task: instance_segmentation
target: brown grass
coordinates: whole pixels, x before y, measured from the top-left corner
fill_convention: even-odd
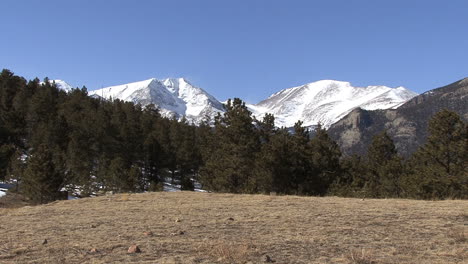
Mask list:
[[[433,201],[353,199],[330,197],[320,198],[310,197],[220,194],[179,192],[171,193],[121,194],[70,201],[58,201],[47,205],[16,208],[0,208],[0,263],[262,263],[266,254],[277,263],[468,263],[468,252],[466,236],[468,201]],[[127,254],[128,247],[137,244],[143,253]]]

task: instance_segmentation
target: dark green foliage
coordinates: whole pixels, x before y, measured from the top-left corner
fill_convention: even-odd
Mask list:
[[[430,121],[428,129],[429,133],[427,141],[415,154],[410,161],[408,168],[409,174],[405,180],[405,189],[409,196],[426,199],[439,198],[468,198],[468,141],[467,126],[456,113],[447,110],[443,110],[435,115]]]
[[[268,113],[264,116],[262,121],[256,121],[257,123],[257,127],[260,138],[262,142],[263,143],[267,143],[270,141],[270,137],[275,134],[275,119],[273,115]]]
[[[106,186],[110,186],[107,188],[116,192],[129,192],[134,191],[137,181],[137,172],[133,169],[131,174],[130,171],[129,164],[121,157],[115,157],[110,163],[106,175]]]
[[[222,116],[218,116],[215,121],[214,140],[210,142],[209,151],[210,152],[200,173],[202,183],[210,190],[224,192],[257,192],[253,169],[255,162],[255,156],[260,148],[260,141],[255,129],[251,115],[244,103],[236,97],[233,101],[229,100],[226,106],[226,113]]]
[[[375,136],[374,137],[367,154],[366,171],[366,178],[365,191],[367,196],[374,197],[390,197],[394,196],[398,197],[400,194],[400,190],[399,183],[403,170],[401,159],[398,155],[393,141],[385,131]]]
[[[262,148],[258,156],[256,164],[256,172],[259,191],[267,193],[272,192],[283,193],[287,194],[296,192],[298,186],[294,186],[294,167],[293,165],[294,155],[292,155],[292,137],[286,129],[280,129],[272,136],[270,141],[262,146]]]
[[[23,177],[23,181],[21,188],[24,194],[33,201],[40,203],[44,203],[52,201],[59,198],[61,196],[59,192],[64,183],[63,173],[60,170],[60,164],[57,164],[57,158],[53,156],[53,151],[49,149],[46,145],[39,145],[32,153],[28,161]]]
[[[340,166],[341,172],[335,180],[330,187],[329,193],[336,195],[350,197],[364,197],[365,195],[364,190],[367,180],[366,176],[367,170],[365,162],[361,156],[355,155],[343,157],[340,162]]]
[[[323,129],[320,124],[316,129],[314,138],[310,142],[310,153],[312,165],[312,172],[307,182],[308,184],[309,194],[318,195],[325,195],[327,192],[330,186],[341,174],[340,162],[341,154],[339,147],[328,135],[325,129]]]

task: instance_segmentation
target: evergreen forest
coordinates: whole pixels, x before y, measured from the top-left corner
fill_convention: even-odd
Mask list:
[[[42,82],[38,79],[28,80],[5,69],[0,73],[0,181],[17,182],[17,190],[34,202],[45,203],[62,198],[61,190],[80,188],[82,197],[102,192],[140,192],[161,190],[163,181],[169,179],[179,182],[182,190],[193,190],[197,182],[204,190],[216,192],[243,193],[273,193],[289,195],[337,196],[379,198],[444,199],[468,199],[468,144],[467,123],[454,112],[443,110],[433,116],[429,124],[427,142],[406,159],[399,155],[392,140],[385,131],[375,135],[366,155],[343,156],[338,146],[320,125],[310,132],[299,120],[293,128],[275,128],[275,116],[268,114],[257,121],[241,99],[228,100],[225,113],[194,127],[186,121],[162,117],[154,104],[144,107],[128,102],[89,97],[85,87],[67,92],[59,89],[47,79]]]

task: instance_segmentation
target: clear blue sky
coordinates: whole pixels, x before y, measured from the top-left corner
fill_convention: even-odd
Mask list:
[[[55,0],[2,0],[0,4],[1,35],[0,40],[0,68],[6,68],[29,79],[36,77],[43,78],[62,79],[76,86],[87,85],[88,90],[151,78],[184,77],[221,100],[231,97],[240,97],[252,104],[279,90],[322,79],[333,79],[347,81],[360,86],[374,85],[403,86],[421,92],[447,84],[468,76],[468,0],[425,1],[373,0],[363,1],[341,0],[304,1],[286,0],[169,0],[165,1]]]

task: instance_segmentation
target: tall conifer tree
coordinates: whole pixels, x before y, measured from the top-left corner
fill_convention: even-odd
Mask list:
[[[468,143],[467,124],[454,112],[443,110],[433,116],[429,123],[428,129],[429,135],[426,143],[413,156],[410,163],[410,172],[405,182],[405,188],[409,196],[428,199],[433,198],[468,198]]]

